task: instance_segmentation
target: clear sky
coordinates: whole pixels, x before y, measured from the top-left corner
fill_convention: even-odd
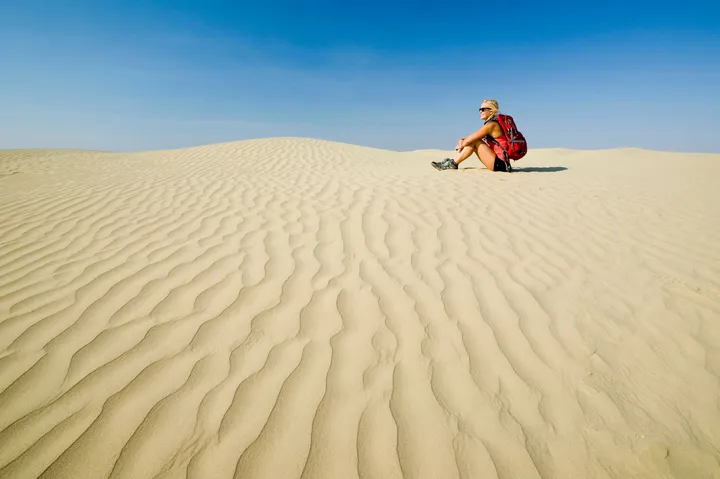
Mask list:
[[[508,1],[393,1],[154,0],[0,0],[0,148],[53,147],[126,151],[189,146],[262,137],[304,136],[397,150],[436,148],[452,150],[457,140],[480,127],[478,108],[484,98],[497,98],[503,111],[513,115],[532,148],[559,147],[581,149],[633,147],[675,151],[720,152],[720,1]]]

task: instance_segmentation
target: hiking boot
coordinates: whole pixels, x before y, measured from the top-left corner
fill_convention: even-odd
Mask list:
[[[454,169],[458,169],[458,165],[450,158],[445,158],[443,161],[439,162],[431,162],[432,166],[439,170]]]
[[[446,161],[447,163],[448,158],[443,159],[445,160],[439,161],[432,161],[431,163],[433,167],[438,168],[440,165],[445,163]]]

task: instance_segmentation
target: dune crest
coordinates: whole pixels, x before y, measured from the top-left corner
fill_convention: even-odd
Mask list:
[[[716,187],[720,174],[720,156],[637,151],[532,150],[512,174],[487,172],[477,159],[467,160],[458,171],[437,172],[428,163],[451,153],[438,151],[397,152],[304,138],[281,138],[235,142],[176,150],[122,153],[63,150],[0,150],[0,478],[602,478],[720,478],[720,204]]]

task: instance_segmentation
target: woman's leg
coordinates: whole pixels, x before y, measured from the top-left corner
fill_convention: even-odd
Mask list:
[[[496,156],[495,152],[484,142],[480,141],[477,145],[475,152],[480,160],[486,167],[489,171],[494,171],[495,160]]]
[[[454,159],[453,159],[455,163],[459,165],[463,161],[472,155],[472,153],[476,151],[476,144],[474,143],[465,147],[457,153]]]
[[[471,156],[473,152],[476,153],[481,162],[490,170],[493,171],[494,167],[495,153],[481,140],[467,146],[457,154],[454,160],[456,164],[459,164],[466,159]]]

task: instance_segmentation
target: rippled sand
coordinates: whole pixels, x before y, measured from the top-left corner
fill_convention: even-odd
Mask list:
[[[5,478],[443,478],[718,478],[720,469],[720,156],[624,150],[602,151],[535,150],[517,164],[513,174],[487,172],[475,158],[458,171],[437,171],[428,164],[450,154],[442,151],[395,152],[310,139],[284,138],[245,141],[178,150],[122,154],[60,150],[0,150],[0,477]]]

